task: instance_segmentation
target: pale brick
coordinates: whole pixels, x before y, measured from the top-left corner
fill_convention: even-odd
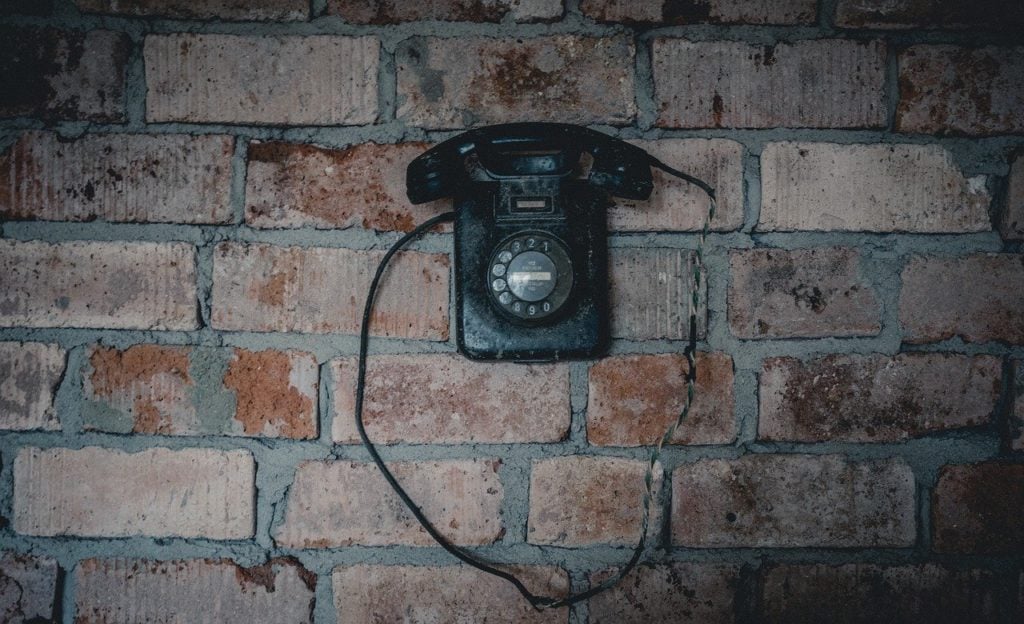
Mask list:
[[[709,22],[714,23],[779,24],[809,24],[815,22],[817,9],[815,0],[763,0],[756,2],[737,2],[733,0],[711,0],[700,2],[667,2],[663,0],[582,0],[580,10],[586,16],[602,22],[613,22],[649,24],[680,25]]]
[[[243,36],[220,34],[147,35],[144,47],[147,86],[146,117],[149,122],[171,121],[313,125],[356,125],[373,123],[377,117],[379,42],[375,37],[307,36]]]
[[[1009,392],[1011,404],[1009,408],[1009,415],[1006,435],[1010,449],[1014,451],[1024,451],[1024,361],[1017,359],[1011,361],[1012,373]]]
[[[904,331],[904,342],[919,343],[944,340],[956,336],[968,342],[1003,341],[1015,344],[1024,344],[1024,266],[1024,256],[1017,254],[993,254],[958,257],[913,257],[902,271],[902,289],[900,295],[899,319]]]
[[[691,290],[694,256],[693,252],[685,249],[649,248],[614,248],[610,250],[609,271],[610,275],[611,332],[614,337],[634,340],[663,339],[683,340],[689,338]],[[706,334],[707,310],[706,297],[708,284],[703,280],[700,288],[697,321],[698,338]]]
[[[1009,175],[1008,186],[1004,205],[1002,209],[999,230],[1004,240],[1024,240],[1024,153],[1017,155],[1012,162]]]
[[[293,558],[277,558],[260,565],[246,568],[228,560],[185,560],[163,561],[131,559],[88,559],[78,564],[75,571],[75,591],[74,620],[77,624],[144,624],[154,622],[187,622],[216,624],[313,623],[316,577]]]
[[[64,372],[66,353],[59,345],[38,343],[0,342],[0,430],[59,430],[61,426],[53,405],[55,394]]]
[[[81,415],[84,429],[121,433],[172,435],[217,435],[311,439],[317,436],[317,410],[318,364],[311,354],[295,351],[252,351],[240,349],[150,345],[144,343],[123,350],[98,346],[89,352],[89,369],[84,376]]]
[[[465,566],[437,566],[356,565],[335,568],[332,576],[335,610],[338,615],[338,624],[361,624],[369,622],[400,622],[414,624],[449,622],[499,622],[511,624],[549,624],[564,623],[566,616],[565,609],[535,610],[508,581]],[[561,597],[569,592],[569,578],[562,569],[545,566],[504,565],[500,567],[516,574],[533,593]]]
[[[569,456],[533,461],[530,478],[527,541],[531,543],[564,546],[580,546],[594,544],[635,544],[640,536],[645,467],[646,462],[612,457]],[[658,526],[658,520],[653,518],[649,525],[652,529]]]
[[[915,28],[983,28],[1012,30],[1024,27],[1024,5],[1015,2],[962,0],[839,0],[836,6],[835,22],[839,27],[856,28],[908,29]]]
[[[57,606],[59,599],[57,595],[57,585],[60,572],[57,562],[49,557],[41,557],[5,552],[0,557],[0,621],[10,624],[30,624],[34,622],[49,622],[56,621]]]
[[[833,622],[839,624],[874,624],[882,622],[969,622],[973,624],[1003,623],[1011,612],[1018,612],[1005,597],[1012,594],[1013,575],[999,574],[979,569],[954,569],[934,564],[890,566],[857,563],[833,566],[820,564],[774,565],[765,569],[759,591],[761,610],[758,621],[770,624],[785,622]]]
[[[478,363],[452,353],[431,355],[376,355],[369,358],[365,390],[364,421],[369,436],[376,444],[402,442],[416,444],[554,442],[564,439],[570,426],[569,371],[567,364]],[[333,441],[343,443],[359,442],[354,419],[355,358],[347,358],[331,362],[334,404]]]
[[[932,494],[932,525],[933,547],[936,552],[953,553],[1018,554],[1024,552],[1024,524],[1021,520],[1021,511],[1024,507],[1024,464],[981,463],[972,465],[949,465],[942,468]]]
[[[682,411],[686,394],[687,361],[682,354],[612,356],[598,361],[590,368],[587,410],[587,438],[591,444],[603,446],[634,446],[654,444]],[[696,355],[697,375],[693,408],[672,439],[672,444],[729,444],[735,439],[737,432],[734,412],[732,359],[725,353],[701,353]]]
[[[275,532],[275,542],[282,546],[293,548],[325,548],[355,545],[375,546],[398,544],[430,546],[435,544],[392,490],[374,463],[338,462],[303,462],[299,467],[289,493],[284,521]],[[504,534],[501,510],[504,493],[497,473],[500,459],[404,462],[389,462],[389,468],[426,516],[455,544],[480,545],[493,543]]]
[[[212,326],[222,330],[322,333],[336,332],[354,334],[358,333],[368,285],[384,252],[328,248],[279,247],[263,244],[224,243],[217,246],[214,256],[212,306]],[[373,335],[444,340],[448,339],[449,261],[446,255],[403,251],[392,260],[376,297],[371,329]]]
[[[85,120],[99,122],[119,122],[125,120],[125,91],[126,69],[131,43],[127,34],[101,30],[87,32],[17,27],[0,29],[0,83],[7,86],[0,91],[0,117],[39,116],[47,120]]]
[[[499,22],[509,14],[516,21],[533,21],[554,19],[562,15],[563,9],[562,0],[432,0],[424,2],[395,2],[388,0],[327,0],[327,14],[338,15],[348,23],[384,25],[415,21],[444,21]]]
[[[634,93],[634,46],[626,37],[599,38],[558,35],[518,40],[514,39],[471,38],[446,39],[414,37],[401,43],[396,51],[398,108],[398,117],[411,125],[429,128],[453,128],[536,119],[538,111],[544,111],[545,121],[585,124],[601,123],[623,125],[630,123],[636,116]]]
[[[793,357],[768,358],[760,375],[758,436],[765,440],[811,442],[841,441],[858,442],[893,442],[965,427],[989,424],[1000,393],[1001,359],[990,356],[970,356],[935,353],[909,353],[894,355],[831,355],[803,362]]]
[[[739,567],[734,565],[681,563],[673,563],[654,566],[639,566],[617,586],[590,599],[589,604],[589,624],[638,624],[656,622],[715,624],[733,624],[736,620],[736,595],[739,582]],[[592,575],[592,584],[603,580],[608,573]]]
[[[886,125],[885,82],[885,44],[845,40],[812,40],[763,46],[737,42],[692,42],[681,39],[657,38],[653,43],[654,100],[658,110],[657,125],[665,127],[700,128],[711,127],[726,128],[810,127],[815,128],[878,128]]]
[[[988,208],[991,198],[986,188],[984,176],[967,177],[953,161],[950,153],[940,146],[900,144],[854,145],[785,142],[767,144],[762,153],[762,206],[757,229],[769,231],[803,230],[942,233],[951,232],[974,232],[991,230]]]
[[[731,547],[910,547],[915,542],[915,481],[910,467],[901,459],[851,461],[836,455],[747,455],[736,460],[716,459],[682,465],[674,472],[672,503],[672,539],[677,546],[710,548]]]
[[[190,330],[198,327],[195,258],[195,250],[191,245],[180,243],[71,242],[57,243],[6,240],[0,242],[0,273],[6,277],[0,284],[0,326],[113,328],[120,329]]]
[[[250,452],[206,449],[171,450],[155,448],[133,453],[95,447],[86,447],[78,450],[63,448],[22,448],[14,461],[13,527],[18,533],[43,536],[72,535],[87,537],[169,536],[217,539],[244,539],[253,536],[255,512],[255,465]]]
[[[0,156],[0,217],[11,219],[35,219],[57,221],[90,221],[96,219],[111,221],[189,223],[229,223],[233,215],[229,202],[233,140],[228,136],[148,135],[126,134],[86,135],[73,141],[64,140],[54,133],[33,131],[23,134],[11,149]]]
[[[861,274],[859,252],[850,248],[814,248],[797,250],[767,249],[736,250],[730,253],[731,277],[728,292],[728,315],[731,332],[736,336],[749,339],[764,338],[846,336],[876,336],[881,329],[881,309],[873,287]]]
[[[363,227],[381,231],[409,231],[425,220],[449,209],[451,201],[447,199],[418,205],[411,204],[406,197],[406,168],[409,162],[429,147],[428,143],[414,142],[395,145],[362,144],[339,150],[276,142],[255,142],[249,145],[246,184],[246,223],[261,228],[294,228],[298,227],[335,228]]]
[[[734,231],[743,225],[743,147],[734,141],[719,139],[663,139],[654,141],[632,141],[637,145],[671,166],[705,181],[716,190],[717,207],[715,216],[711,223],[711,231]],[[699,231],[704,227],[710,205],[709,198],[700,188],[653,168],[654,186],[650,199],[644,201],[615,198],[615,206],[608,211],[608,227],[614,231]]]
[[[904,50],[899,57],[899,102],[896,112],[895,128],[898,132],[972,135],[977,136],[1024,132],[1024,47],[986,47],[974,49],[948,45],[917,45]]]
[[[186,19],[214,19],[251,21],[264,20],[304,20],[309,18],[309,3],[302,0],[264,0],[239,2],[238,0],[134,0],[130,2],[124,2],[120,0],[72,0],[82,12],[121,15]]]

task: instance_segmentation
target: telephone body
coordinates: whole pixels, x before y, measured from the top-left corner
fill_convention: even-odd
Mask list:
[[[452,196],[455,211],[454,238],[457,347],[468,358],[480,360],[547,361],[598,356],[608,347],[609,329],[606,212],[611,196],[647,200],[653,187],[649,156],[640,148],[589,129],[558,123],[513,123],[470,130],[432,148],[414,159],[407,168],[407,195],[416,204]],[[583,153],[593,159],[584,177]]]

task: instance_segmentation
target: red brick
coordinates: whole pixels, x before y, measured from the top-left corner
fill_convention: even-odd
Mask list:
[[[983,463],[970,465],[947,465],[941,469],[932,496],[932,530],[934,551],[944,553],[1024,553],[1024,525],[1021,521],[1021,511],[1024,507],[1024,464]]]
[[[909,547],[915,542],[915,483],[910,467],[900,459],[853,461],[834,455],[747,455],[736,460],[715,459],[682,465],[674,472],[672,503],[672,534],[675,545],[686,547]]]
[[[838,0],[835,22],[840,27],[855,28],[909,29],[914,28],[973,28],[1012,29],[1024,26],[1024,6],[999,0],[978,1],[974,0],[928,0],[924,2],[917,0]]]
[[[33,131],[22,135],[11,149],[0,157],[0,216],[9,219],[34,219],[58,221],[90,221],[96,219],[111,221],[189,223],[229,223],[233,218],[229,202],[233,140],[229,136],[146,135],[124,134],[87,135],[73,141],[66,140],[53,133]]]
[[[8,85],[0,95],[0,117],[41,117],[47,120],[84,120],[100,122],[119,122],[125,120],[125,92],[126,66],[131,44],[127,34],[100,30],[85,32],[20,27],[0,29],[0,83]]]
[[[265,244],[223,243],[217,246],[214,257],[212,305],[212,326],[223,330],[358,334],[368,284],[384,252],[328,248],[277,247]],[[403,251],[392,260],[377,296],[371,326],[373,335],[444,340],[448,339],[449,263],[447,255]]]
[[[762,153],[762,206],[757,229],[769,231],[815,230],[828,231],[911,232],[933,233],[990,231],[991,225],[988,210],[991,198],[985,186],[986,176],[967,177],[953,161],[951,154],[941,146],[900,144],[858,145],[784,142],[767,144]]]
[[[686,250],[647,247],[643,248],[611,248],[609,266],[610,278],[611,332],[613,337],[636,340],[659,339],[685,340],[689,338],[689,311],[694,253]],[[701,286],[697,316],[698,336],[703,337],[706,332],[707,310],[706,299],[707,287],[705,281]]]
[[[739,580],[739,567],[732,565],[680,563],[651,566],[643,565],[637,568],[617,586],[589,600],[589,624],[638,624],[661,621],[678,623],[733,624],[736,620],[736,593]],[[592,575],[592,583],[603,580],[608,573]]]
[[[835,39],[812,40],[763,46],[737,42],[693,42],[681,39],[658,38],[653,41],[652,55],[655,103],[658,108],[657,125],[664,127],[699,128],[759,128],[780,127],[843,128],[877,128],[886,125],[885,82],[885,44]]]
[[[450,199],[413,206],[406,197],[406,167],[410,161],[429,147],[428,143],[414,142],[395,145],[362,144],[339,150],[277,142],[255,142],[249,145],[246,185],[246,222],[251,226],[263,228],[290,228],[301,227],[334,228],[362,227],[382,231],[409,231],[422,222],[450,208]]]
[[[113,328],[118,329],[188,330],[198,328],[195,262],[195,248],[185,243],[83,242],[52,243],[8,240],[0,242],[0,273],[7,278],[0,282],[0,326]]]
[[[447,444],[458,443],[557,442],[567,435],[570,423],[569,370],[567,364],[478,363],[457,355],[437,354],[433,355],[376,355],[369,358],[365,392],[364,421],[370,438],[377,443]],[[346,358],[331,362],[334,405],[333,440],[340,443],[359,442],[354,420],[355,358]]]
[[[375,37],[307,36],[248,36],[191,34],[147,35],[144,46],[147,88],[146,117],[151,123],[172,121],[311,125],[356,125],[373,123],[377,116],[379,42]],[[256,58],[273,62],[254,62]]]
[[[999,224],[999,230],[1004,240],[1024,240],[1024,153],[1016,156],[1011,165],[1005,202],[1002,208]]]
[[[260,565],[246,568],[228,560],[199,559],[166,561],[131,559],[88,559],[80,562],[75,571],[75,592],[74,621],[78,624],[103,624],[107,623],[140,624],[151,622],[212,622],[248,624],[313,621],[316,576],[292,558],[277,558]]]
[[[171,536],[216,539],[244,539],[253,536],[255,512],[255,464],[249,451],[219,451],[211,449],[170,450],[165,448],[154,448],[135,453],[89,446],[78,450],[63,448],[42,449],[29,447],[20,450],[14,462],[14,528],[18,533],[41,536],[74,535],[85,537]]]
[[[969,356],[935,353],[907,353],[895,355],[831,355],[802,362],[792,356],[766,359],[760,376],[758,436],[763,439],[808,442],[842,441],[859,442],[892,442],[965,427],[989,424],[1000,393],[1001,359],[990,356]]]
[[[338,15],[348,23],[384,25],[415,21],[444,21],[499,22],[508,15],[518,22],[557,19],[563,12],[562,0],[433,0],[429,2],[394,2],[387,0],[327,0],[327,13],[333,15]]]
[[[0,430],[61,430],[60,421],[53,407],[54,397],[65,370],[66,352],[56,344],[8,342],[0,342]]]
[[[564,609],[535,610],[509,582],[466,566],[355,565],[335,568],[332,576],[335,610],[338,615],[338,624],[362,624],[366,622],[499,622],[513,624],[561,623],[565,621],[566,613]],[[552,596],[563,596],[569,592],[569,578],[562,569],[545,566],[501,566],[519,576],[532,592]]]
[[[1003,341],[1015,344],[1024,344],[1024,267],[1024,257],[1019,254],[988,254],[959,257],[913,257],[902,271],[902,290],[900,296],[899,320],[904,330],[904,342],[919,343],[943,340],[957,336],[968,342]]]
[[[819,564],[775,565],[764,570],[760,592],[761,610],[758,621],[768,624],[787,622],[834,622],[838,624],[873,624],[881,622],[940,622],[1003,623],[1011,608],[1004,597],[1008,592],[1012,575],[1000,575],[981,569],[953,569],[933,564],[907,565],[886,567],[870,564],[859,563],[833,566]]]
[[[634,96],[634,46],[626,37],[599,38],[558,35],[518,40],[514,39],[471,38],[446,39],[415,37],[402,42],[396,52],[398,108],[398,117],[411,125],[429,128],[453,128],[536,119],[541,110],[546,121],[586,124],[600,123],[622,125],[630,124],[637,114]]]
[[[0,620],[9,624],[21,624],[25,622],[47,622],[56,621],[56,609],[59,599],[57,595],[57,585],[60,572],[57,562],[53,558],[18,554],[11,552],[4,552],[0,558]]]
[[[897,131],[911,133],[955,134],[981,136],[1024,132],[1024,56],[1024,47],[986,47],[974,49],[948,45],[916,45],[902,52],[899,57],[899,98],[895,126]]]
[[[1024,451],[1024,361],[1017,359],[1011,361],[1012,373],[1010,390],[1011,404],[1006,435],[1010,448],[1014,451]]]
[[[686,393],[687,362],[682,354],[612,356],[598,361],[590,368],[587,416],[587,437],[591,444],[603,446],[636,446],[654,444],[682,410]],[[675,444],[729,444],[735,439],[737,432],[734,412],[732,359],[725,353],[702,353],[697,355],[697,381],[693,408],[683,426],[679,428],[671,441]]]
[[[531,543],[564,546],[577,546],[606,543],[621,544],[634,544],[639,538],[641,523],[641,502],[644,490],[645,462],[620,458],[607,457],[567,456],[533,462],[530,479],[527,541]],[[652,519],[650,526],[653,532],[658,525],[657,519]]]
[[[734,231],[743,225],[743,148],[739,143],[722,139],[663,139],[654,141],[631,141],[671,166],[706,181],[716,190],[717,209],[710,228],[715,231]],[[609,230],[617,231],[697,231],[703,228],[709,210],[709,199],[701,189],[654,168],[654,189],[648,201],[642,201],[617,198],[608,215]]]
[[[235,0],[137,0],[127,3],[116,0],[72,0],[82,12],[107,14],[185,19],[214,19],[251,21],[264,20],[306,20],[309,16],[309,4],[301,0],[264,0],[239,2]]]
[[[783,24],[809,24],[815,22],[817,9],[814,0],[770,0],[759,2],[737,2],[729,0],[711,0],[707,2],[666,2],[662,0],[581,0],[580,9],[584,15],[602,22],[619,22],[631,24],[667,24],[678,25],[709,22],[714,23]]]
[[[392,490],[374,464],[343,461],[331,462],[311,462],[301,463],[289,492],[284,522],[276,529],[275,540],[279,545],[290,548],[325,548],[358,545],[374,546],[398,544],[428,546],[435,544]],[[468,545],[481,545],[496,542],[504,533],[501,509],[504,493],[497,473],[501,462],[496,459],[406,462],[389,462],[389,468],[428,518],[454,543]]]
[[[315,438],[318,432],[317,411],[319,369],[316,360],[311,354],[297,351],[277,351],[273,350],[253,351],[235,348],[223,381],[225,388],[235,393],[236,411],[233,424],[235,433],[240,425],[242,435],[309,439]]]
[[[858,336],[877,335],[881,329],[880,306],[873,287],[861,276],[859,252],[851,248],[816,248],[799,250],[763,249],[736,250],[730,253],[731,278],[728,293],[728,317],[732,334],[742,338],[760,338]]]

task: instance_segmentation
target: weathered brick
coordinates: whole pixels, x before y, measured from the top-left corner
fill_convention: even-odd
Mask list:
[[[1024,506],[1024,464],[983,463],[970,465],[947,465],[942,468],[932,495],[932,530],[934,551],[947,553],[1024,553],[1024,527],[1020,513]]]
[[[348,23],[384,25],[415,21],[444,21],[499,22],[508,14],[516,21],[533,21],[554,19],[561,16],[564,10],[562,0],[432,0],[428,2],[394,2],[387,0],[327,0],[327,14],[338,15]]]
[[[82,416],[84,429],[113,432],[170,435],[226,435],[309,439],[317,436],[317,409],[318,365],[312,354],[294,351],[227,349],[146,344],[133,346],[123,350],[99,346],[92,348],[89,357],[89,370],[84,377]]]
[[[63,221],[90,221],[96,219],[111,221],[189,223],[228,223],[233,217],[229,202],[233,140],[228,136],[148,135],[121,134],[87,135],[73,141],[64,140],[54,133],[33,131],[23,134],[11,149],[0,157],[0,217],[8,219],[33,219]]]
[[[968,342],[1003,341],[1015,344],[1024,344],[1024,267],[1024,256],[1017,254],[988,254],[959,257],[913,257],[902,271],[902,290],[900,296],[899,320],[904,330],[904,342],[919,343],[943,340],[957,336]]]
[[[356,125],[373,123],[377,116],[379,42],[375,37],[307,36],[242,36],[222,34],[147,35],[144,46],[147,88],[146,119],[152,122],[168,121],[318,125]],[[257,59],[270,59],[274,62],[258,62]]]
[[[683,465],[674,472],[672,503],[672,534],[675,545],[688,547],[909,547],[915,542],[915,482],[910,467],[901,459],[850,461],[837,455],[747,455],[736,460],[714,459]]]
[[[999,229],[1003,239],[1008,240],[1024,240],[1024,152],[1016,156],[1011,165],[1005,202],[1002,208]]]
[[[692,42],[681,39],[658,38],[653,41],[653,76],[659,126],[691,128],[718,127],[756,128],[777,127],[847,128],[882,127],[886,124],[885,83],[885,44],[845,40],[812,40],[763,46],[737,42]]]
[[[355,565],[335,568],[332,576],[335,610],[338,615],[338,624],[362,624],[366,622],[407,622],[411,623],[454,622],[501,622],[511,624],[563,623],[567,615],[563,609],[535,610],[508,581],[465,566],[433,566]],[[564,596],[569,591],[569,578],[562,569],[545,566],[500,566],[516,574],[532,592],[550,596]]]
[[[6,277],[0,283],[0,326],[113,328],[118,329],[191,330],[198,326],[194,247],[183,243],[70,242],[58,243],[7,240],[0,242],[0,273]]]
[[[228,560],[185,560],[163,561],[128,559],[88,559],[79,563],[75,571],[75,624],[101,624],[116,622],[124,624],[142,624],[152,622],[199,622],[245,624],[292,622],[313,622],[316,576],[292,558],[277,558],[260,565],[246,568]]]
[[[533,461],[530,478],[527,541],[533,544],[544,544],[564,546],[578,546],[603,543],[634,544],[640,535],[645,462],[612,457],[567,456]],[[651,528],[658,526],[658,522],[652,519]]]
[[[736,620],[736,594],[739,581],[739,569],[736,565],[679,563],[657,565],[642,565],[636,569],[618,585],[594,597],[589,600],[589,624],[638,624],[661,621],[678,623],[733,624]],[[607,576],[608,572],[591,575],[591,583],[599,582]]]
[[[741,338],[823,337],[830,336],[864,336],[877,335],[881,329],[881,309],[873,287],[860,273],[860,254],[853,248],[814,248],[796,250],[766,249],[737,250],[730,253],[731,278],[728,291],[728,316],[731,332]]]
[[[1001,374],[1001,360],[991,356],[970,356],[936,353],[908,353],[895,355],[831,355],[803,362],[791,356],[765,359],[760,377],[758,434],[761,439],[809,442],[826,441],[891,442],[964,427],[984,425],[990,422],[999,395]]]
[[[1011,451],[1024,451],[1024,361],[1017,359],[1011,361],[1012,373],[1010,390],[1011,404],[1009,408],[1009,416],[1006,434]]]
[[[817,11],[815,0],[767,0],[759,2],[737,2],[729,0],[712,0],[705,2],[666,2],[662,0],[581,0],[580,9],[586,16],[602,22],[679,25],[708,22],[715,23],[782,24],[803,24],[814,23]]]
[[[949,45],[915,45],[899,54],[899,102],[896,112],[895,128],[898,132],[971,135],[978,136],[1024,132],[1024,47],[998,47],[966,48]]]
[[[262,20],[306,20],[309,16],[309,4],[301,0],[264,0],[239,2],[235,0],[136,0],[125,2],[117,0],[73,0],[81,11],[92,13],[185,19],[213,19],[253,21]]]
[[[414,142],[395,145],[362,144],[339,150],[277,142],[255,142],[249,145],[246,185],[246,222],[251,226],[263,228],[293,228],[298,227],[335,228],[361,227],[384,231],[409,231],[425,220],[449,209],[450,199],[413,206],[406,197],[406,167],[410,161],[430,146],[426,143]]]
[[[612,248],[609,255],[611,322],[611,332],[614,337],[636,340],[655,339],[689,339],[689,311],[694,254],[686,250],[659,248]],[[707,310],[706,300],[707,284],[705,279],[701,285],[697,315],[698,336],[703,337],[706,332]]]
[[[587,410],[587,438],[591,444],[605,446],[636,446],[654,444],[682,410],[686,393],[686,376],[689,369],[685,357],[679,354],[611,356],[597,362],[590,368]],[[685,423],[677,431],[672,440],[673,444],[729,444],[735,439],[737,432],[734,411],[732,358],[723,353],[701,353],[696,356],[697,369],[696,392],[693,407]]]
[[[757,621],[772,624],[786,622],[834,622],[838,624],[874,624],[880,622],[969,622],[979,624],[1006,622],[1013,608],[1004,597],[1011,594],[1012,576],[979,569],[953,569],[933,564],[909,565],[885,567],[871,564],[857,563],[833,566],[820,564],[772,565],[764,571],[760,591],[761,612]]]
[[[252,536],[254,527],[255,464],[249,451],[221,451],[210,449],[171,450],[164,448],[154,448],[135,453],[96,447],[86,447],[78,450],[63,448],[22,448],[14,461],[14,528],[18,533],[43,536],[74,535],[89,537],[172,536],[217,539],[244,539]]]
[[[301,463],[289,492],[284,522],[276,529],[275,540],[281,546],[296,548],[320,548],[356,545],[381,545],[402,544],[424,546],[435,544],[393,491],[374,464],[344,461],[332,462],[311,462]],[[429,519],[455,543],[470,545],[491,544],[504,534],[501,510],[504,493],[497,473],[501,460],[390,462],[388,467]]]
[[[358,334],[367,288],[383,252],[328,248],[277,247],[272,245],[224,243],[217,246],[214,255],[212,306],[212,325],[220,330],[267,331],[320,333],[336,332]],[[449,261],[446,255],[403,251],[392,260],[377,296],[370,327],[374,335],[446,340],[448,336]]]
[[[398,107],[398,117],[410,124],[428,128],[459,128],[473,125],[534,120],[542,110],[546,121],[586,124],[601,123],[623,125],[630,123],[636,116],[634,93],[634,46],[626,37],[600,38],[558,35],[519,40],[513,39],[469,38],[447,39],[414,37],[400,43],[396,51]]]
[[[127,34],[100,30],[86,32],[16,27],[0,29],[0,84],[9,85],[0,91],[0,117],[32,116],[52,120],[84,120],[100,122],[119,122],[125,119],[125,93],[126,66],[131,44]]]
[[[369,358],[364,407],[364,422],[370,438],[377,443],[475,443],[554,442],[567,436],[570,424],[569,371],[567,364],[476,363],[457,355],[438,354],[434,355],[376,355]],[[355,358],[332,361],[334,411],[333,436],[334,442],[347,443],[359,441],[354,419]]]
[[[53,407],[54,397],[65,368],[66,352],[56,344],[0,342],[0,430],[58,430],[62,427]]]
[[[0,558],[0,620],[8,624],[28,624],[32,622],[50,622],[55,621],[57,598],[57,583],[60,572],[57,562],[52,558],[18,554],[11,552],[4,552]]]
[[[856,28],[907,29],[914,28],[965,28],[1014,29],[1024,26],[1024,5],[1000,0],[894,0],[838,0],[835,21],[839,27]]]
[[[799,230],[897,232],[970,232],[991,230],[988,208],[991,198],[985,186],[985,176],[965,177],[946,149],[936,145],[850,145],[784,142],[767,144],[762,153],[762,206],[757,229],[771,231]]]
[[[717,209],[710,228],[714,231],[726,231],[738,229],[743,225],[743,173],[742,169],[743,147],[734,141],[719,139],[662,139],[654,141],[632,141],[637,145],[673,167],[707,181],[716,191]],[[652,171],[654,178],[654,189],[648,201],[642,201],[617,198],[608,215],[608,227],[614,231],[696,231],[702,229],[708,213],[709,200],[703,191],[693,185],[656,169]]]

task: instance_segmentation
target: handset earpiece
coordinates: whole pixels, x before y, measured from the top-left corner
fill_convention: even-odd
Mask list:
[[[640,148],[611,137],[601,137],[604,139],[593,149],[592,154],[594,159],[588,180],[592,184],[604,189],[612,196],[630,199],[644,200],[648,199],[653,189],[653,181],[649,154]]]
[[[454,192],[464,174],[462,159],[454,149],[446,142],[431,149],[417,157],[408,165],[406,177],[407,196],[413,204],[420,204],[451,196]]]

